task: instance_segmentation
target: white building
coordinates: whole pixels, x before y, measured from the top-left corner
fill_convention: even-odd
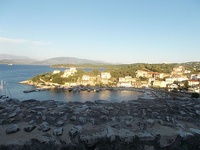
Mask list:
[[[90,80],[90,76],[88,75],[83,75],[82,77],[82,81],[83,80],[87,81]]]
[[[165,81],[161,81],[155,80],[153,83],[154,88],[155,87],[158,87],[165,88],[167,84],[166,83]]]
[[[62,71],[58,70],[55,70],[54,69],[53,74],[58,74]]]
[[[73,75],[77,72],[76,68],[71,68],[66,70],[65,70],[63,75],[61,76],[64,78],[66,78]]]
[[[119,87],[132,87],[132,86],[131,82],[120,82],[116,85]]]
[[[104,79],[110,79],[111,78],[111,74],[108,72],[102,72],[101,74],[101,78]]]
[[[190,86],[194,86],[199,85],[199,81],[195,80],[188,80],[188,85]]]
[[[142,77],[147,77],[148,73],[147,71],[139,70],[136,71],[136,76],[137,78]]]
[[[174,78],[166,78],[165,80],[166,84],[173,84],[175,80]]]

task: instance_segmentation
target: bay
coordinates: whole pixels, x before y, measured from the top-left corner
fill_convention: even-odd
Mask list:
[[[75,93],[66,91],[58,90],[53,90],[37,92],[26,93],[22,92],[26,90],[34,89],[35,87],[28,85],[23,84],[19,84],[19,82],[29,79],[33,77],[38,74],[42,74],[48,72],[52,72],[56,69],[48,66],[24,65],[0,65],[0,80],[2,80],[6,82],[6,84],[7,90],[1,90],[0,94],[4,94],[13,98],[16,98],[20,100],[34,99],[43,101],[44,100],[48,100],[65,101],[69,102],[70,101],[75,102],[73,101],[83,102],[87,101],[104,100],[112,102],[118,102],[137,99],[140,94],[140,93],[133,91],[111,91],[89,92],[85,91],[77,92]],[[85,68],[82,70],[87,71],[91,70],[92,69]],[[66,69],[57,69],[63,71]]]

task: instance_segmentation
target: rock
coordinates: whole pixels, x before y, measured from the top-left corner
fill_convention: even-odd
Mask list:
[[[153,128],[151,132],[152,132],[153,135],[159,136],[158,145],[159,143],[160,148],[164,148],[168,146],[169,146],[174,143],[177,137],[177,130],[176,130],[173,128],[166,126],[158,126],[157,128]]]
[[[135,135],[131,130],[127,129],[119,129],[117,133],[118,137],[119,135],[120,140],[126,143],[131,143],[135,137]]]
[[[46,120],[46,116],[44,115],[42,115],[42,120]]]
[[[159,119],[159,123],[162,125],[164,125],[164,121],[161,119]]]
[[[189,130],[193,132],[195,134],[200,134],[200,130],[198,129],[193,128],[189,128]]]
[[[15,112],[11,114],[7,117],[12,118],[14,117],[18,114],[16,112]]]
[[[153,119],[148,119],[147,118],[146,123],[152,127],[154,124],[155,123]]]
[[[177,132],[179,136],[183,138],[185,140],[189,138],[190,137],[194,136],[192,133],[184,131],[181,129],[180,128]]]
[[[102,109],[101,112],[102,113],[106,115],[109,115],[109,111],[105,109]]]
[[[32,141],[36,140],[37,141],[40,143],[44,144],[48,144],[46,145],[50,144],[51,140],[52,141],[51,137],[46,136],[42,135],[43,136],[39,136],[36,138],[32,139]]]
[[[199,105],[195,105],[194,108],[200,108],[200,103]]]
[[[130,121],[126,120],[125,123],[126,126],[128,127],[132,127],[132,125]]]
[[[21,112],[21,110],[19,106],[15,111],[17,114]]]
[[[159,115],[160,114],[156,112],[152,112],[152,116],[153,118],[157,118]]]
[[[103,104],[110,103],[108,101],[104,100],[95,100],[95,103],[98,104]]]
[[[18,125],[16,124],[14,124],[12,125],[6,129],[6,133],[9,134],[16,133],[16,132],[20,131],[20,129]]]
[[[167,121],[169,122],[170,120],[169,116],[166,116]]]
[[[77,108],[75,112],[76,114],[80,114],[84,111],[88,109],[90,107],[88,105],[84,104],[84,106],[83,104],[81,108]]]
[[[85,117],[79,117],[79,121],[81,124],[85,124],[87,122]]]
[[[151,141],[155,140],[155,137],[150,133],[146,131],[142,132],[141,132],[137,134],[137,135],[141,141]]]
[[[101,119],[105,121],[109,120],[107,119],[109,118],[105,115],[101,115],[103,116],[100,116],[100,120]]]
[[[51,129],[48,122],[45,122],[41,123],[38,129],[39,130],[43,130],[41,131],[46,132],[50,130]]]
[[[176,136],[171,136],[173,137],[167,136],[161,136],[159,142],[159,144],[160,148],[164,148],[169,146],[173,144],[175,142]]]
[[[69,130],[69,134],[72,140],[72,138],[73,138],[82,132],[82,128],[83,130],[82,126],[78,125],[79,126],[75,126]]]
[[[42,116],[43,115],[42,112],[39,111],[37,114]]]
[[[196,114],[200,115],[200,111],[198,110],[196,110]]]
[[[58,115],[60,116],[64,114],[66,112],[59,112]]]
[[[139,125],[140,130],[146,130],[147,126],[145,122],[138,122],[138,127]]]
[[[49,115],[53,115],[57,114],[53,111],[49,113],[51,114]]]
[[[130,115],[131,114],[129,108],[127,111],[127,115]]]
[[[36,124],[35,120],[31,120],[31,122],[30,120],[28,124],[31,125]]]
[[[76,121],[76,116],[72,116],[70,119],[70,121]]]
[[[25,133],[26,132],[30,132],[32,131],[37,127],[35,125],[28,125],[28,126],[24,128]]]
[[[2,125],[4,121],[4,120],[1,119],[0,121],[0,125]]]
[[[34,110],[30,110],[30,113],[36,113],[38,111]]]
[[[60,128],[56,128],[53,130],[53,134],[57,136],[59,136],[63,134],[63,128],[61,126]]]
[[[114,130],[110,127],[107,128],[107,132],[106,137],[111,141],[109,142],[113,142],[115,140],[116,136]]]
[[[182,115],[186,115],[186,112],[182,111],[180,111],[181,116]]]
[[[104,134],[100,132],[101,133],[94,133],[90,135],[80,135],[80,141],[87,145],[89,147],[93,147],[97,142],[98,144],[99,140],[105,137],[105,134]]]
[[[64,121],[60,120],[56,123],[56,126],[60,126],[59,127],[64,125]]]

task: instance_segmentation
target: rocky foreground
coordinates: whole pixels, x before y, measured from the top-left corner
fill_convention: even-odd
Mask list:
[[[103,150],[122,149],[149,150],[183,150],[200,150],[200,101],[188,98],[188,99],[160,99],[143,100],[145,99],[124,102],[120,103],[109,103],[105,101],[86,102],[84,103],[72,102],[46,101],[29,100],[23,101],[7,98],[0,98],[0,150],[8,150],[43,150],[47,149],[50,150],[57,149],[62,150],[67,149],[78,149],[82,150],[87,149]]]

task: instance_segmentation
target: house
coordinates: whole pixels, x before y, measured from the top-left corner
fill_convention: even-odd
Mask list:
[[[84,75],[82,76],[81,85],[87,86],[85,85],[90,85],[94,86],[95,85],[95,81],[97,77],[95,77],[87,75]]]
[[[66,77],[72,76],[77,72],[76,68],[72,68],[65,70],[63,75],[61,76],[64,78],[68,78]]]
[[[185,67],[183,66],[177,66],[179,67],[174,67],[172,72],[171,73],[172,76],[180,75],[184,74],[185,70]]]
[[[190,86],[194,86],[199,85],[199,81],[195,80],[188,80],[188,85]]]
[[[125,81],[128,82],[136,82],[136,79],[134,78],[131,77],[133,76],[125,76]]]
[[[104,84],[108,84],[109,82],[110,77],[111,79],[111,74],[108,72],[102,72],[100,78],[100,82]]]
[[[132,83],[130,82],[118,82],[117,85],[117,87],[132,87]]]
[[[53,74],[58,74],[62,71],[58,70],[55,70],[54,69]]]
[[[136,81],[133,77],[132,79],[132,76],[124,76],[126,77],[121,77],[119,78],[119,82],[117,84],[118,87],[132,87],[132,83]]]
[[[174,76],[174,81],[179,81],[180,82],[188,80],[187,75],[180,75],[175,77]]]
[[[160,73],[156,72],[148,72],[147,74],[147,78],[160,78]]]
[[[147,71],[141,70],[137,70],[136,73],[136,77],[138,78],[143,77],[147,77],[148,73]]]
[[[83,75],[82,77],[82,81],[83,80],[87,81],[90,80],[90,76],[88,75]]]
[[[119,82],[135,82],[137,80],[131,77],[133,76],[124,76],[126,77],[121,77],[119,78]]]
[[[108,72],[102,72],[101,74],[101,78],[104,79],[110,79],[111,78],[111,74]]]
[[[172,84],[168,85],[168,88],[173,89],[177,89],[178,87],[178,85],[176,84]]]
[[[158,87],[165,88],[167,84],[165,81],[163,81],[155,80],[153,83],[153,87]]]
[[[126,82],[125,78],[123,77],[119,77],[119,82]]]
[[[175,80],[174,78],[166,78],[165,80],[166,84],[173,84]]]
[[[191,74],[191,79],[196,80],[200,79],[200,74]]]

